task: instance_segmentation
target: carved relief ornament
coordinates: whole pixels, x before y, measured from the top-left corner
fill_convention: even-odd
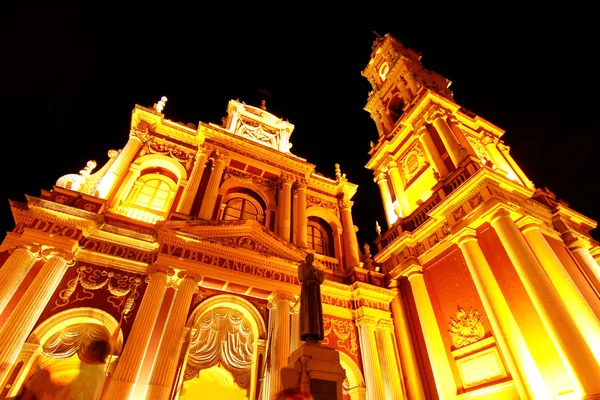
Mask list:
[[[112,294],[107,298],[107,302],[120,311],[126,321],[135,305],[136,300],[139,296],[137,289],[141,283],[141,278],[134,276],[95,268],[88,266],[80,266],[77,270],[77,276],[68,281],[66,289],[60,291],[53,310],[59,308],[66,306],[67,304],[94,298],[96,291],[105,288]],[[80,292],[76,294],[78,287],[81,287]]]
[[[400,162],[402,172],[407,182],[408,182],[418,174],[426,163],[427,159],[419,143],[415,143],[408,151],[405,155]]]
[[[159,154],[171,157],[181,163],[185,168],[188,172],[192,166],[195,159],[196,154],[188,151],[184,150],[178,146],[166,143],[161,143],[155,140],[150,140],[146,141],[142,155],[150,153],[151,154]]]
[[[485,330],[482,322],[483,316],[476,311],[471,308],[470,307],[468,312],[462,308],[458,307],[455,318],[450,317],[449,330],[453,344],[456,348],[460,348],[483,339],[485,335]]]

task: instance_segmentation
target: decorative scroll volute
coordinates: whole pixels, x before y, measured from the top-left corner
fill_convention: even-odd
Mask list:
[[[470,307],[467,313],[463,308],[458,307],[455,318],[450,317],[449,328],[453,344],[457,349],[478,341],[484,338],[485,334],[485,330],[482,322],[483,316],[471,308]]]
[[[76,260],[73,253],[62,249],[51,247],[44,246],[40,253],[41,258],[46,261],[53,257],[58,257],[62,258],[67,261],[69,267],[75,265]]]

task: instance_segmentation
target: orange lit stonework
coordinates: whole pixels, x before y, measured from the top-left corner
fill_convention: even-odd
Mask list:
[[[374,88],[365,107],[375,121],[380,139],[372,144],[367,168],[373,171],[381,193],[389,229],[377,237],[378,253],[374,258],[389,279],[389,287],[397,292],[392,308],[402,371],[411,371],[411,378],[405,383],[408,399],[451,398],[524,399],[600,398],[600,291],[599,245],[588,235],[597,223],[572,210],[547,190],[536,188],[510,156],[509,149],[500,139],[504,131],[454,102],[449,81],[422,66],[419,54],[405,47],[390,35],[384,35],[375,41],[370,62],[363,73]]]
[[[290,136],[295,126],[258,107],[231,100],[223,126],[207,123],[186,125],[168,120],[163,113],[167,101],[165,97],[151,108],[134,106],[129,138],[121,151],[109,150],[107,163],[95,171],[96,161],[90,161],[79,173],[62,176],[51,191],[43,190],[40,197],[26,196],[26,202],[10,201],[16,227],[5,238],[1,247],[2,343],[0,369],[6,395],[15,395],[40,361],[61,384],[75,379],[80,367],[76,357],[64,358],[66,348],[75,352],[90,332],[109,337],[114,350],[106,369],[109,376],[102,395],[107,399],[148,399],[192,398],[271,399],[280,389],[279,369],[288,364],[288,356],[299,347],[298,300],[300,290],[296,269],[308,253],[315,253],[315,265],[327,272],[322,291],[327,336],[323,344],[337,350],[346,375],[341,385],[344,399],[364,399],[369,384],[363,374],[384,350],[389,353],[381,370],[399,379],[391,390],[401,393],[390,304],[396,292],[385,287],[383,274],[365,266],[352,219],[352,199],[357,189],[336,166],[334,179],[315,173],[315,165],[291,153]],[[368,347],[369,358],[364,358],[361,343]]]
[[[80,364],[74,352],[93,335],[109,338],[112,347],[103,394],[104,399],[272,399],[281,388],[280,370],[300,345],[297,267],[309,252],[328,276],[321,288],[326,346],[336,349],[346,376],[342,385],[343,399],[565,399],[598,398],[600,391],[600,266],[600,247],[588,234],[597,224],[556,199],[550,191],[536,188],[514,161],[498,127],[455,103],[447,79],[422,67],[420,55],[386,34],[374,41],[371,59],[363,73],[373,87],[365,108],[373,117],[380,139],[371,145],[369,164],[382,199],[386,217],[375,257],[359,249],[352,217],[352,199],[357,189],[337,166],[333,179],[316,173],[314,164],[291,153],[292,124],[259,107],[231,100],[223,124],[183,124],[169,120],[165,96],[152,107],[134,106],[130,132],[120,151],[110,150],[106,164],[98,168],[92,160],[78,173],[62,176],[51,190],[10,203],[16,225],[0,246],[0,375],[3,397],[16,395],[39,361],[57,382],[67,383],[76,377]]]

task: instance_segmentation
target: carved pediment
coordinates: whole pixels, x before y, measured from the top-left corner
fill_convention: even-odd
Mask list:
[[[298,263],[302,263],[307,253],[294,245],[278,237],[256,221],[250,220],[241,221],[170,221],[163,223],[159,230],[159,238],[164,235],[174,235],[187,237],[192,240],[223,245],[235,249],[241,249],[254,252],[261,256],[276,257]]]

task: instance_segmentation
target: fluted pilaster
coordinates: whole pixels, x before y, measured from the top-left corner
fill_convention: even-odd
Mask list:
[[[195,158],[195,163],[186,186],[183,192],[181,199],[176,211],[184,214],[189,214],[196,196],[203,173],[205,168],[207,157],[203,148],[199,148]]]
[[[367,400],[386,400],[386,396],[385,391],[382,372],[381,362],[379,358],[375,336],[375,330],[376,322],[373,318],[367,317],[362,317],[356,321],[359,331],[359,337],[363,366],[363,370],[365,374],[365,383],[367,390]]]
[[[217,152],[213,161],[212,168],[206,190],[199,213],[199,218],[208,220],[212,219],[216,201],[218,196],[218,192],[226,161],[226,156]]]
[[[404,372],[404,376],[411,377],[405,383],[407,390],[409,399],[414,400],[425,400],[426,398],[423,389],[423,385],[412,340],[402,302],[401,295],[399,288],[395,288],[398,292],[391,304],[393,321],[396,333],[398,349],[401,359],[402,369]]]
[[[442,159],[440,154],[431,136],[431,134],[427,128],[423,126],[418,132],[419,136],[419,140],[421,143],[428,159],[433,166],[435,170],[439,173],[441,178],[443,178],[447,176],[449,172],[447,167]]]
[[[341,198],[340,205],[342,218],[344,254],[346,262],[346,267],[347,269],[355,267],[359,265],[359,257],[358,259],[359,250],[355,227],[354,227],[351,210],[352,208],[353,202]]]
[[[271,348],[271,368],[270,391],[271,395],[270,399],[276,399],[276,394],[283,389],[280,374],[281,369],[287,366],[290,353],[290,301],[293,301],[293,295],[283,292],[278,292],[272,300],[272,306],[275,312],[273,339],[273,344]]]
[[[451,399],[456,397],[456,386],[450,366],[446,348],[443,341],[431,301],[424,280],[421,267],[417,265],[412,265],[405,273],[409,281],[413,295],[422,331],[430,361],[438,393],[439,399]]]
[[[505,249],[540,317],[542,322],[573,381],[578,387],[579,393],[584,396],[600,395],[600,366],[572,319],[566,305],[562,300],[527,242],[513,221],[508,211],[502,209],[492,217],[491,224],[497,233]]]
[[[115,188],[118,182],[122,179],[133,159],[141,147],[147,135],[145,132],[133,130],[128,141],[108,170],[102,178],[96,189],[100,198],[107,199]]]
[[[507,364],[521,398],[526,399],[551,398],[516,321],[488,263],[477,241],[474,231],[469,230],[457,239],[459,247],[464,257],[471,276],[479,294],[498,345]]]
[[[182,336],[191,302],[193,295],[197,288],[197,283],[198,277],[194,275],[189,275],[181,274],[184,275],[178,289],[166,323],[165,329],[162,336],[158,352],[151,375],[146,395],[146,399],[151,400],[165,400],[169,399],[176,374],[182,345]]]
[[[397,162],[391,160],[388,164],[388,172],[392,182],[393,189],[395,193],[397,200],[402,212],[402,217],[408,216],[411,212],[411,208],[406,195],[404,188],[404,183],[397,166]]]
[[[379,358],[382,370],[382,375],[384,384],[386,399],[402,399],[404,395],[403,392],[403,385],[399,365],[398,365],[393,337],[393,325],[391,321],[379,321],[376,332],[376,336],[379,353]]]
[[[386,221],[389,229],[398,219],[398,217],[394,212],[393,204],[386,176],[386,174],[382,172],[383,173],[378,174],[375,180],[379,187],[382,200],[386,217]]]
[[[163,269],[156,269],[149,277],[149,282],[144,295],[127,341],[105,395],[105,399],[117,400],[121,399],[125,400],[129,399],[134,388],[141,369],[146,352],[161,305],[165,294],[167,281],[167,271]]]
[[[307,244],[307,227],[306,204],[306,183],[301,182],[297,182],[296,188],[297,188],[296,194],[295,213],[296,229],[295,244],[302,248],[306,248]]]
[[[0,314],[2,314],[6,306],[9,302],[24,279],[31,269],[35,262],[37,254],[40,250],[38,246],[19,246],[9,251],[10,255],[0,269]]]
[[[0,332],[0,369],[0,382],[4,382],[23,345],[40,316],[62,279],[69,266],[74,264],[74,260],[72,255],[61,250],[47,249],[42,250],[42,256],[47,260],[7,320]]]

